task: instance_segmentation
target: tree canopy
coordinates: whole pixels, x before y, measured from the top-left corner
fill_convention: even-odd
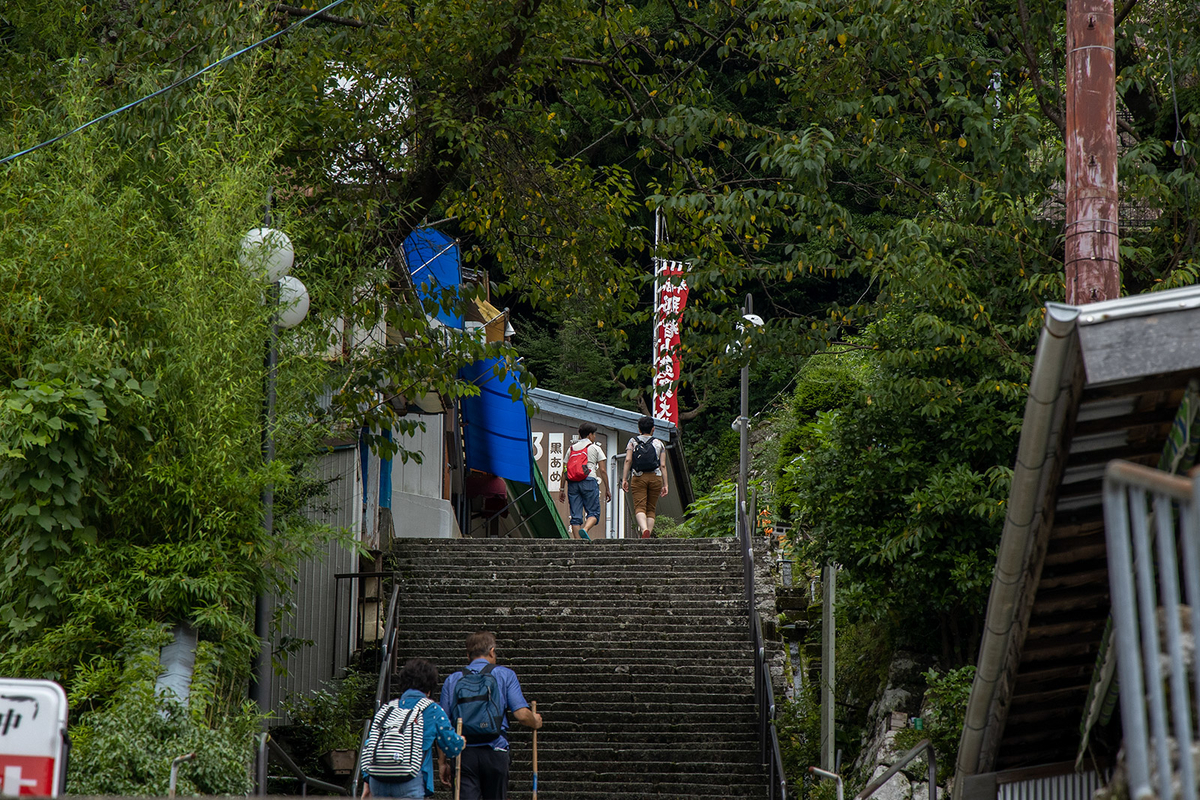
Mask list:
[[[0,643],[23,672],[83,677],[80,644],[116,656],[132,628],[182,615],[204,620],[209,635],[230,644],[235,673],[252,647],[247,613],[252,595],[314,535],[300,524],[271,542],[256,534],[262,484],[277,481],[285,508],[299,509],[305,491],[302,464],[320,435],[338,423],[405,426],[403,397],[434,390],[448,396],[474,391],[457,380],[457,366],[503,348],[431,334],[398,246],[416,226],[432,225],[461,240],[475,293],[491,293],[526,313],[585,329],[629,403],[644,402],[649,380],[650,211],[661,208],[671,236],[659,253],[687,261],[691,295],[682,346],[687,423],[717,447],[731,411],[735,374],[745,358],[755,359],[758,398],[786,389],[803,359],[854,359],[854,389],[803,422],[813,427],[792,452],[796,515],[816,552],[843,562],[867,609],[944,626],[978,613],[998,527],[1041,303],[1062,297],[1062,5],[1015,0],[638,0],[351,0],[192,82],[0,169],[0,325],[10,345],[1,358],[6,581],[0,585]],[[53,0],[0,11],[1,107],[0,150],[12,153],[163,87],[308,15],[290,5],[240,0],[101,0],[84,6]],[[1196,278],[1197,167],[1190,149],[1200,121],[1200,48],[1186,2],[1123,2],[1118,27],[1124,287],[1128,293],[1189,283]],[[269,194],[276,223],[293,237],[313,300],[312,321],[287,339],[281,465],[269,473],[259,466],[260,353],[268,317],[233,256],[241,233],[259,223]],[[323,359],[335,319],[371,324],[383,316],[404,345],[332,363]],[[749,290],[768,325],[741,335],[737,308]],[[340,387],[329,413],[308,403],[323,383]],[[932,605],[917,590],[936,586]]]

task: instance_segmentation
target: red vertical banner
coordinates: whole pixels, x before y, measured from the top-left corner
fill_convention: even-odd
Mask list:
[[[678,402],[677,393],[680,365],[678,350],[680,339],[680,320],[687,300],[688,288],[683,278],[685,263],[680,261],[669,261],[655,258],[655,316],[653,362],[653,417],[667,420],[678,425]]]

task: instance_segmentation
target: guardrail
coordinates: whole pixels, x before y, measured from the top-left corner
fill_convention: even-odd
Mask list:
[[[768,767],[768,800],[787,800],[786,778],[783,772],[782,759],[775,722],[776,716],[776,705],[772,680],[765,656],[765,648],[760,617],[756,607],[754,569],[750,532],[744,505],[739,503],[736,525],[741,547],[746,600],[748,609],[750,638],[754,654],[754,679],[755,699],[758,706],[758,723],[762,763]]]
[[[932,800],[937,799],[936,774],[937,770],[935,753],[931,742],[927,739],[921,741],[902,756],[887,770],[875,778],[855,796],[854,800],[866,800],[874,795],[895,775],[924,752],[928,751],[928,797]],[[837,785],[837,800],[842,800],[844,788],[842,776],[816,767],[809,767],[809,772],[817,777],[835,780]]]
[[[345,786],[340,786],[322,781],[308,776],[298,767],[290,757],[271,737],[269,733],[261,733],[258,750],[258,761],[259,777],[256,795],[261,796],[266,796],[266,767],[269,756],[274,756],[300,783],[300,796],[307,796],[307,791],[309,786],[328,793],[343,795],[351,794]]]
[[[1130,797],[1139,800],[1154,797],[1197,798],[1197,778],[1193,758],[1177,758],[1175,753],[1193,753],[1196,717],[1200,717],[1200,676],[1193,645],[1183,641],[1200,631],[1200,510],[1197,505],[1196,481],[1123,461],[1110,461],[1105,471],[1103,498],[1113,629],[1119,671],[1121,716]],[[1151,748],[1153,748],[1157,787],[1151,773]]]
[[[927,770],[930,800],[936,800],[937,795],[936,775],[937,771],[935,751],[930,740],[926,739],[921,741],[893,764],[890,768],[875,778],[861,791],[855,796],[855,800],[865,800],[873,795],[880,789],[896,774],[915,759],[924,751],[928,752]]]

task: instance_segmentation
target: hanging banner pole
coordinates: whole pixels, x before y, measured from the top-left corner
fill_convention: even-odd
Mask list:
[[[660,243],[666,239],[665,224],[659,210],[655,211],[654,265],[655,273],[655,316],[653,350],[653,393],[652,416],[678,425],[678,383],[680,372],[680,360],[678,350],[680,339],[680,321],[687,301],[688,287],[684,278],[686,262],[666,260],[658,256]]]

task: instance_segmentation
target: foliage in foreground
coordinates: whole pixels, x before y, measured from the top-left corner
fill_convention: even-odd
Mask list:
[[[308,774],[319,774],[321,770],[320,757],[333,750],[356,750],[360,745],[365,721],[372,716],[378,676],[370,672],[351,668],[342,679],[330,682],[326,688],[301,696],[295,697],[284,703],[291,724],[285,729],[289,751],[299,766]]]
[[[97,130],[5,168],[0,178],[0,332],[6,344],[0,360],[0,545],[6,571],[0,582],[0,673],[58,680],[66,687],[75,713],[100,708],[121,695],[126,658],[145,642],[144,631],[187,621],[218,650],[219,696],[231,714],[241,705],[249,661],[260,646],[251,629],[255,594],[283,587],[280,576],[326,534],[297,513],[315,486],[308,469],[323,432],[311,406],[326,369],[294,335],[281,338],[276,463],[266,470],[261,456],[263,379],[262,356],[269,326],[262,286],[248,276],[235,255],[241,233],[258,224],[271,170],[271,125],[253,109],[229,111],[230,91],[197,100],[183,126],[157,140],[155,158],[124,148]],[[67,76],[69,119],[84,120],[100,106],[85,73]],[[276,486],[276,526],[272,537],[263,534],[261,494],[267,482]],[[249,138],[260,143],[238,160],[226,159],[221,149]],[[240,76],[254,81],[253,67]]]
[[[180,767],[177,790],[179,795],[245,796],[252,788],[248,769],[260,720],[251,705],[227,712],[217,709],[215,655],[211,647],[202,644],[191,696],[186,706],[171,697],[154,693],[158,665],[155,650],[145,650],[132,654],[122,677],[122,691],[104,708],[86,713],[72,725],[72,748],[67,781],[67,791],[75,795],[166,796],[172,759],[193,752],[196,758]]]

